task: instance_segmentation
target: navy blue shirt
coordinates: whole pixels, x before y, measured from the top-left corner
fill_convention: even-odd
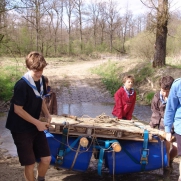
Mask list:
[[[29,132],[33,131],[37,129],[36,126],[23,119],[23,118],[17,115],[14,111],[14,104],[20,106],[22,106],[24,110],[36,119],[39,119],[40,114],[42,107],[42,99],[37,97],[36,96],[32,88],[22,79],[21,79],[15,84],[14,89],[14,93],[12,98],[11,101],[10,109],[8,115],[6,124],[6,128],[10,130],[11,132],[18,133]],[[35,83],[37,87],[38,91],[40,91],[40,81],[35,82]],[[46,88],[44,78],[43,79],[44,96],[46,93]]]

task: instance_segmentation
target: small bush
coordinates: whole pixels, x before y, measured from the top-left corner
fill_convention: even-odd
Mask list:
[[[126,48],[129,54],[133,56],[134,57],[138,57],[144,59],[151,60],[153,59],[154,51],[155,35],[153,33],[147,32],[142,32],[135,37],[126,42]]]

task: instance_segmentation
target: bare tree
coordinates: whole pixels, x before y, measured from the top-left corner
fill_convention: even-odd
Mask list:
[[[88,21],[90,20],[92,24],[93,30],[93,35],[95,49],[97,45],[97,39],[98,29],[98,25],[100,13],[99,8],[100,3],[97,3],[96,0],[93,2],[91,2],[91,3],[88,8],[89,8],[89,17],[90,17]]]
[[[39,48],[42,52],[43,50],[42,43],[40,42],[40,38],[42,37],[41,33],[42,33],[44,27],[43,23],[44,23],[43,19],[46,14],[47,10],[45,7],[47,0],[21,0],[21,6],[22,7],[18,8],[18,12],[22,14],[22,16],[30,25],[34,30],[35,28],[36,36],[36,50],[39,51]],[[22,8],[23,7],[25,8]]]
[[[82,0],[75,0],[75,6],[76,14],[78,21],[79,27],[80,41],[80,48],[82,52],[83,49],[83,16],[85,13],[85,9],[84,4]]]
[[[60,38],[62,41],[62,32],[63,16],[63,7],[64,1],[62,0],[56,1],[58,0],[54,0],[50,2],[49,7],[51,7],[51,8],[47,10],[49,16],[48,16],[47,20],[49,32],[50,36],[48,37],[50,38],[49,41],[53,43],[54,50],[54,54],[56,57],[57,53],[57,48]],[[60,27],[61,29],[61,37],[58,36],[58,33]],[[50,49],[49,43],[47,41],[47,47],[48,45]],[[48,22],[48,19],[50,19],[50,22]],[[51,41],[53,38],[53,42]]]
[[[65,6],[66,12],[68,19],[68,25],[65,21],[66,28],[67,26],[68,38],[68,53],[71,54],[72,52],[72,27],[73,21],[72,23],[73,19],[72,16],[74,8],[75,8],[75,0],[66,0],[65,2]]]
[[[169,15],[168,8],[169,10],[168,4],[168,0],[159,0],[157,1],[153,0],[149,0],[149,5],[144,2],[141,0],[142,3],[153,10],[153,9],[156,10],[156,27],[155,25],[156,33],[156,41],[154,46],[155,50],[153,64],[152,63],[153,68],[165,66],[166,50],[167,33],[168,31],[167,27],[168,23]]]
[[[6,27],[7,29],[8,23],[7,25],[7,20],[8,12],[14,9],[16,9],[16,5],[14,4],[17,2],[13,2],[9,0],[0,0],[0,42],[1,42],[6,34],[7,30]]]
[[[104,12],[105,10],[105,3],[100,3],[99,5],[100,17],[98,22],[98,26],[100,30],[100,39],[101,45],[103,45],[105,37],[105,33],[106,29],[105,31],[106,27],[106,17]]]
[[[107,21],[108,29],[107,33],[109,36],[109,40],[110,52],[112,52],[113,47],[113,43],[114,33],[116,29],[117,28],[119,23],[118,24],[118,19],[120,19],[120,16],[117,9],[117,5],[116,2],[115,2],[111,0],[109,0],[106,5],[105,7],[104,14],[105,12],[106,23]]]
[[[5,0],[1,0],[0,3],[0,42],[3,40],[4,36],[4,31],[3,31],[6,26],[6,7],[7,5]]]
[[[122,19],[124,20],[122,20],[123,22],[122,23],[123,27],[122,36],[123,34],[122,39],[123,37],[122,46],[122,52],[125,53],[126,52],[125,47],[126,37],[129,30],[130,32],[130,26],[129,25],[131,24],[132,16],[132,12],[127,9],[129,8],[127,8],[125,13]]]

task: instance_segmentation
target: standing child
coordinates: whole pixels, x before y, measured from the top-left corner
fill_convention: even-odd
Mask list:
[[[161,78],[160,78],[159,82],[160,90],[154,96],[152,100],[151,107],[152,113],[151,117],[150,126],[153,128],[157,128],[164,131],[164,115],[167,101],[170,89],[172,84],[174,80],[174,78],[170,76],[165,76]],[[169,175],[172,171],[172,163],[174,158],[177,154],[177,150],[176,143],[172,144],[171,142],[166,141],[166,145],[168,158],[168,163],[169,163],[168,167],[164,168],[164,176],[169,176]]]
[[[57,115],[57,101],[56,94],[51,88],[51,86],[49,86],[49,81],[47,77],[45,75],[44,77],[47,90],[47,94],[44,96],[44,100],[46,105],[48,109],[50,114],[53,115]],[[41,116],[44,117],[45,117],[44,113],[42,111]]]
[[[40,158],[40,161],[38,165],[38,181],[45,181],[45,175],[48,169],[51,159],[50,152],[47,140],[44,132],[49,126],[50,120],[51,122],[51,117],[45,104],[42,98],[46,92],[45,83],[42,75],[43,71],[47,64],[44,58],[40,53],[36,52],[32,52],[27,55],[25,62],[28,69],[28,72],[15,84],[13,96],[11,100],[11,104],[6,123],[6,128],[10,130],[16,146],[19,159],[21,166],[24,166],[24,173],[26,181],[35,181],[34,171],[35,163],[37,158]],[[47,118],[48,122],[43,122],[39,121],[39,117],[42,109]]]
[[[169,76],[165,76],[161,78],[160,78],[159,82],[160,90],[154,96],[151,103],[151,107],[152,113],[151,117],[150,126],[153,128],[157,128],[163,130],[164,130],[164,125],[163,121],[165,109],[167,101],[167,100],[171,86],[174,80],[173,77]]]
[[[114,95],[115,103],[115,105],[112,112],[113,116],[117,117],[119,119],[131,120],[132,119],[132,115],[134,108],[136,100],[136,93],[133,88],[134,81],[134,77],[130,75],[123,77],[123,83],[124,85],[118,89]]]

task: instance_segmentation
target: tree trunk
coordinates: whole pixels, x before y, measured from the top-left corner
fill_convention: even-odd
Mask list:
[[[158,8],[157,13],[157,19],[156,36],[155,51],[153,63],[153,68],[165,66],[166,50],[167,33],[168,13],[168,0],[159,0]]]

